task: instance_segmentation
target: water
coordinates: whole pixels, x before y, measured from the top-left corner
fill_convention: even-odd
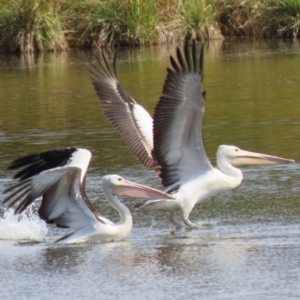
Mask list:
[[[135,227],[127,241],[112,243],[59,246],[52,243],[56,238],[66,234],[66,230],[46,226],[35,216],[36,205],[20,219],[0,208],[0,299],[85,299],[89,297],[107,299],[299,299],[300,215],[299,193],[300,164],[243,168],[244,180],[239,188],[200,204],[192,212],[191,219],[195,222],[215,225],[195,230],[175,230],[164,213],[154,213],[151,217],[132,209]],[[115,221],[118,217],[105,200],[99,184],[103,174],[117,173],[129,179],[161,189],[160,183],[155,174],[142,167],[103,115],[88,75],[88,69],[93,56],[91,52],[72,52],[68,53],[48,53],[38,57],[26,56],[0,56],[0,158],[0,192],[8,186],[13,172],[5,170],[10,161],[22,155],[51,149],[86,145],[93,153],[87,180],[87,190],[90,198],[105,216]],[[234,144],[244,149],[292,158],[299,162],[300,107],[299,103],[300,59],[299,45],[291,41],[254,42],[236,41],[211,42],[206,48],[204,81],[207,94],[207,100],[204,123],[204,138],[209,157],[214,163],[216,150],[219,144]],[[170,52],[174,53],[174,47],[154,48],[122,51],[118,54],[118,75],[125,88],[149,110],[153,110],[160,95]],[[124,203],[131,208],[138,200],[124,199]]]

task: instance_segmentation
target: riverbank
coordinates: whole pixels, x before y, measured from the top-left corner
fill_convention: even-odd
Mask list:
[[[189,37],[206,40],[238,36],[249,36],[261,38],[279,38],[283,37],[294,38],[300,37],[300,0],[243,0],[133,0],[86,0],[82,1],[72,0],[16,0],[6,1],[0,0],[0,51],[7,52],[58,51],[76,48],[90,48],[110,45],[133,46],[170,43]]]

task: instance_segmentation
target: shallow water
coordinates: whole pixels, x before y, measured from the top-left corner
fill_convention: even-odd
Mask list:
[[[300,165],[296,164],[243,168],[244,181],[238,189],[218,196],[197,206],[190,217],[194,222],[215,225],[195,230],[175,230],[164,213],[152,214],[152,218],[132,209],[135,227],[127,241],[103,244],[89,244],[62,246],[56,245],[51,242],[66,233],[64,229],[45,228],[43,223],[34,218],[34,210],[21,220],[10,215],[0,220],[0,299],[58,299],[95,297],[106,299],[299,299],[300,215],[299,195]],[[0,142],[0,193],[8,184],[13,172],[5,170],[9,162],[21,155],[52,149],[73,146],[85,146],[92,150],[93,156],[87,180],[88,194],[99,210],[110,219],[117,220],[117,216],[104,200],[99,184],[103,174],[117,173],[129,179],[160,188],[160,183],[156,176],[138,163],[103,115],[88,75],[92,54],[88,52],[47,53],[38,57],[0,56]],[[234,144],[244,149],[292,158],[299,162],[300,107],[299,103],[300,61],[299,45],[290,41],[261,42],[226,41],[210,43],[206,46],[204,80],[207,96],[204,124],[204,138],[209,157],[214,163],[216,150],[219,144]],[[118,75],[125,88],[151,112],[160,95],[170,53],[174,53],[174,48],[155,48],[123,51],[118,54]],[[132,208],[135,202],[125,198],[124,203]],[[0,208],[0,217],[5,213]]]

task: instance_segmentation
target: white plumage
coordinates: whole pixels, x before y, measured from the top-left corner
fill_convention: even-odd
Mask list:
[[[203,57],[203,48],[198,59],[195,41],[191,47],[186,42],[183,53],[178,48],[176,53],[177,61],[171,56],[170,61],[173,69],[167,69],[167,77],[164,84],[162,95],[155,109],[153,121],[143,122],[138,121],[146,114],[144,109],[123,89],[116,76],[114,59],[114,72],[111,71],[104,55],[102,53],[102,59],[98,58],[98,66],[94,66],[92,70],[92,81],[99,98],[105,114],[141,162],[147,167],[157,171],[167,192],[176,194],[176,201],[166,200],[159,200],[149,201],[140,207],[149,210],[160,210],[172,212],[170,219],[174,224],[179,225],[174,219],[173,213],[177,210],[182,211],[183,219],[186,225],[193,227],[198,227],[189,220],[189,215],[195,204],[224,191],[233,189],[240,185],[243,179],[242,172],[233,166],[263,164],[272,164],[293,162],[293,160],[241,150],[234,146],[221,145],[217,152],[217,169],[212,166],[207,156],[203,141],[202,128],[205,100],[205,94],[202,81]],[[115,85],[106,85],[108,76],[110,81],[114,80]],[[140,143],[138,138],[145,136],[145,143]],[[153,123],[153,144],[150,132]],[[137,119],[136,111],[140,112]]]
[[[147,199],[156,198],[160,198],[173,199],[173,197],[155,189],[126,180],[118,175],[108,175],[103,177],[102,183],[104,192],[111,205],[118,211],[120,218],[119,223],[115,224],[101,215],[95,208],[86,195],[85,188],[85,181],[87,169],[91,158],[91,153],[88,149],[74,148],[67,148],[69,149],[49,151],[20,158],[15,161],[10,165],[10,169],[22,168],[13,178],[20,179],[18,183],[9,188],[4,191],[5,194],[10,193],[4,198],[3,202],[8,208],[18,203],[14,213],[22,213],[26,208],[29,205],[38,198],[43,197],[38,211],[40,218],[44,220],[48,223],[54,223],[60,227],[67,227],[72,229],[72,233],[57,240],[58,243],[74,243],[90,241],[108,241],[124,239],[130,234],[132,227],[132,217],[130,212],[127,207],[118,200],[115,195],[143,198]]]

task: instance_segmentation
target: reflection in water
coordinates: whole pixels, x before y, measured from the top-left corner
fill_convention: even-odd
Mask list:
[[[88,269],[88,262],[85,258],[89,256],[87,255],[89,248],[85,245],[65,247],[57,247],[53,245],[53,246],[40,249],[38,253],[33,256],[27,253],[26,255],[27,250],[23,249],[22,254],[20,250],[19,253],[12,262],[12,264],[16,272],[24,272],[24,270],[29,273],[33,272],[37,275],[40,273],[46,273],[49,271],[54,271],[65,274],[65,275],[70,274],[77,272],[77,267],[81,267],[83,264]],[[24,245],[20,244],[21,248],[28,247],[32,248],[35,245]]]
[[[256,168],[244,168],[244,183],[235,191],[221,195],[199,205],[193,211],[191,220],[216,224],[214,228],[171,234],[173,228],[162,214],[154,215],[156,223],[148,233],[151,219],[139,211],[132,210],[134,221],[133,231],[127,242],[104,244],[88,244],[63,247],[51,244],[52,236],[60,236],[52,227],[49,231],[49,242],[32,244],[0,240],[1,299],[51,299],[79,299],[98,296],[104,299],[247,299],[298,299],[300,295],[299,281],[300,231],[299,223],[300,207],[300,164],[286,166],[263,166]],[[57,148],[73,146],[86,146],[94,153],[87,181],[87,192],[97,207],[107,217],[113,219],[117,217],[103,198],[100,185],[102,174],[118,173],[126,178],[161,189],[160,183],[155,174],[140,166],[130,151],[104,117],[89,78],[88,70],[93,53],[71,52],[67,53],[47,53],[35,57],[0,56],[0,143],[0,191],[4,190],[12,173],[6,170],[9,162],[22,155]],[[233,144],[249,150],[293,158],[300,161],[298,142],[300,131],[300,107],[298,103],[300,68],[299,44],[293,42],[271,41],[225,41],[221,43],[212,41],[206,46],[204,82],[207,93],[207,98],[204,127],[205,144],[210,158],[215,162],[215,154],[219,144]],[[118,75],[123,85],[150,113],[160,96],[170,53],[174,53],[174,48],[160,47],[130,51],[120,51],[118,58]],[[132,208],[135,202],[130,199],[123,199],[125,204]]]
[[[93,250],[92,245],[78,244],[80,245],[60,246],[55,245],[46,248],[40,252],[41,258],[40,267],[43,268],[43,272],[48,271],[55,270],[65,274],[65,275],[80,272],[80,270],[84,265],[85,272],[89,272],[94,269],[89,259],[89,253]]]
[[[245,39],[227,39],[222,42],[222,52],[228,54],[232,56],[249,56],[249,54],[255,55],[264,55],[262,56],[273,54],[273,55],[284,54],[292,55],[296,54],[299,50],[299,41],[294,39],[287,40],[275,39],[266,40],[248,39],[245,43]]]

